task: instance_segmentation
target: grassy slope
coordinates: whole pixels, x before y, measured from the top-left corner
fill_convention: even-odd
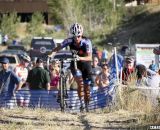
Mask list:
[[[146,5],[148,6],[143,6],[130,9],[130,15],[133,15],[133,17],[131,17],[131,19],[126,22],[122,23],[122,25],[117,31],[110,35],[108,39],[107,38],[107,42],[113,42],[113,37],[116,37],[116,42],[118,42],[122,44],[128,44],[130,38],[132,44],[137,43],[159,43],[160,41],[160,5]],[[136,12],[135,10],[140,10]]]

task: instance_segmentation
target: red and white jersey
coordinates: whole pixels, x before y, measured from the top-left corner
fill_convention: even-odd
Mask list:
[[[20,78],[22,82],[25,82],[27,78],[28,74],[28,69],[22,65],[20,63],[19,65],[15,67],[14,71],[16,75]]]

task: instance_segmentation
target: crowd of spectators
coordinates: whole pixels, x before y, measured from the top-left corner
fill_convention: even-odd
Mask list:
[[[22,56],[20,64],[13,69],[15,70],[9,70],[8,65],[9,67],[9,60],[4,57],[0,62],[2,65],[2,69],[0,72],[0,92],[2,96],[0,98],[0,106],[4,106],[12,108],[14,103],[12,102],[13,98],[16,98],[16,102],[18,106],[23,107],[45,107],[48,103],[47,95],[53,91],[59,91],[60,74],[61,70],[59,61],[55,61],[51,62],[49,66],[49,70],[45,69],[46,67],[43,60],[39,58],[33,62],[28,58],[28,59],[24,56]],[[160,70],[154,63],[154,61],[151,61],[151,65],[147,68],[143,65],[134,65],[134,58],[125,58],[122,71],[122,84],[127,85],[131,80],[131,76],[135,71],[136,75],[136,85],[141,86],[144,81],[146,86],[155,86],[159,87],[160,83]],[[108,63],[110,59],[109,59],[107,50],[103,49],[101,57],[96,53],[96,49],[94,52],[92,64],[92,74],[91,72],[92,82],[90,88],[90,92],[96,93],[94,92],[100,93],[104,92],[109,85],[111,80],[111,74],[110,67]],[[77,85],[73,76],[69,68],[67,71],[67,81],[66,79],[67,86],[66,90],[77,90]],[[98,104],[100,107],[104,107],[104,105],[111,98],[109,95],[108,99],[103,100]],[[105,92],[104,95],[100,94],[93,98],[97,100],[100,98],[105,97]],[[54,97],[58,99],[60,93],[56,93],[58,94]],[[32,63],[32,67],[28,67],[30,63]]]

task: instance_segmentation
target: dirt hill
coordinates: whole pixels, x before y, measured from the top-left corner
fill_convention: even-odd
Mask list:
[[[118,42],[122,44],[128,44],[130,40],[131,45],[132,44],[137,43],[159,43],[160,41],[160,5],[149,5],[145,6],[142,6],[131,8],[128,9],[128,13],[133,16],[131,18],[126,20],[125,17],[123,23],[119,28],[118,30],[113,33],[107,38],[107,42]]]

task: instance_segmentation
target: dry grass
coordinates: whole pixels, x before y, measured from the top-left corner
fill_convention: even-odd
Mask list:
[[[26,31],[26,27],[27,23],[20,23],[16,31],[17,31],[17,33],[20,39],[22,39],[26,37],[27,36]]]
[[[135,87],[136,80],[135,82],[135,76],[133,75],[132,79],[131,77],[131,82],[126,86],[122,86],[124,85],[119,86],[117,93],[118,97],[118,101],[117,108],[120,109],[126,110],[132,113],[133,112],[143,113],[141,118],[138,118],[142,121],[140,121],[142,124],[147,122],[149,124],[154,124],[152,123],[159,124],[160,124],[160,113],[159,115],[160,110],[159,103],[158,106],[155,106],[150,98],[150,96],[146,94],[148,94],[150,93],[139,89],[138,90],[136,85]]]
[[[82,130],[86,129],[87,130],[89,129],[94,130],[98,130],[110,128],[116,128],[114,129],[121,128],[130,128],[138,126],[140,124],[139,119],[142,115],[141,113],[133,112],[132,113],[128,111],[121,110],[110,113],[101,112],[79,113],[62,113],[58,111],[51,111],[36,109],[37,110],[21,109],[15,109],[13,110],[1,110],[2,115],[1,113],[0,121],[1,125],[0,124],[0,129],[5,130],[34,130],[42,130],[40,129],[50,130],[54,128],[54,130],[60,130],[58,129],[65,130],[76,130],[74,129]]]

